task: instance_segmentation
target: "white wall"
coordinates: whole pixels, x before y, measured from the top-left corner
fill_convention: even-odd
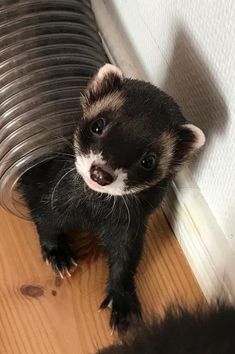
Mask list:
[[[172,95],[181,106],[185,116],[203,129],[207,136],[207,144],[191,167],[191,171],[201,191],[217,221],[231,246],[235,251],[235,1],[231,0],[130,0],[104,0],[105,5],[114,16],[131,47],[143,77],[157,85]]]

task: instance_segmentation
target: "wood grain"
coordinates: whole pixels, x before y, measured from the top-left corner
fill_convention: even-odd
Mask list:
[[[105,257],[94,243],[93,238],[83,235],[78,246],[81,262],[71,278],[59,282],[48,266],[44,264],[41,258],[37,236],[33,224],[17,218],[0,209],[0,335],[0,354],[90,354],[116,340],[115,335],[111,337],[108,325],[109,311],[98,313],[98,308],[102,300],[107,276]],[[180,301],[192,306],[203,299],[200,289],[162,212],[158,211],[151,219],[146,240],[144,255],[140,265],[137,277],[137,288],[145,313],[163,313],[164,307],[175,300]]]

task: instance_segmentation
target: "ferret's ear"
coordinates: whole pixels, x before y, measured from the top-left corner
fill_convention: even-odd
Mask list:
[[[187,123],[187,124],[182,125],[177,133],[176,143],[175,148],[175,152],[174,161],[176,165],[180,165],[188,161],[196,151],[200,149],[204,144],[206,139],[204,134],[201,129],[192,124]]]
[[[82,99],[82,103],[91,104],[107,95],[112,92],[117,91],[121,88],[123,77],[121,70],[115,66],[111,64],[106,64],[101,67],[97,73],[88,85],[87,89],[86,89]]]

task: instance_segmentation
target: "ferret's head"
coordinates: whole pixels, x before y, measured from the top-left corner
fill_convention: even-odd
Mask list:
[[[139,192],[157,184],[165,178],[173,175],[181,165],[191,157],[193,153],[203,145],[205,141],[204,134],[200,129],[186,121],[177,105],[173,99],[149,83],[124,78],[121,71],[113,65],[105,64],[98,72],[89,84],[81,99],[81,103],[83,111],[83,116],[80,120],[74,136],[74,143],[76,158],[76,169],[90,188],[95,191],[112,195],[120,195]]]

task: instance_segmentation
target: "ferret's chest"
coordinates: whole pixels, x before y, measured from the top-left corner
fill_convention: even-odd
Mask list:
[[[101,226],[113,230],[122,226],[128,225],[135,220],[142,218],[142,210],[140,204],[135,200],[134,205],[132,200],[126,196],[112,196],[107,194],[103,194],[95,192],[88,187],[80,176],[77,177],[65,182],[63,186],[61,186],[60,193],[57,193],[57,211],[59,212],[57,218],[63,222],[65,229],[79,229],[87,231],[88,230],[98,232]]]
[[[66,228],[73,229],[77,229],[95,231],[98,229],[101,224],[109,226],[118,222],[123,222],[125,219],[125,211],[123,214],[123,206],[121,202],[118,198],[99,194],[100,193],[94,193],[87,188],[89,187],[84,187],[84,185],[80,185],[82,186],[76,190],[76,194],[69,195],[69,193],[65,196],[64,196],[63,200],[58,201],[58,211],[61,217],[61,220],[66,223]]]

